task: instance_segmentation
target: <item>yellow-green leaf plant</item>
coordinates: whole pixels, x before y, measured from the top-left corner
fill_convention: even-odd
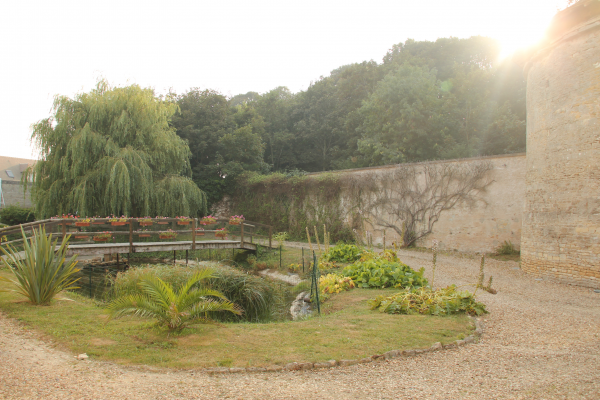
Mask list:
[[[136,217],[151,215],[178,215],[201,216],[206,214],[206,195],[191,181],[190,151],[188,146],[168,123],[178,108],[175,103],[156,97],[152,89],[135,85],[111,88],[106,81],[100,81],[92,92],[79,94],[73,99],[63,96],[56,96],[52,116],[33,125],[32,138],[40,152],[40,160],[24,174],[23,180],[33,180],[32,195],[37,217],[42,218],[75,212],[79,215],[126,215]]]
[[[138,293],[124,295],[112,301],[107,308],[111,318],[116,318],[130,315],[157,319],[159,324],[165,326],[171,331],[180,331],[189,323],[193,321],[200,322],[210,322],[209,313],[220,311],[228,311],[241,316],[243,309],[226,299],[223,294],[218,291],[197,286],[200,281],[214,277],[214,271],[207,268],[197,272],[176,291],[172,286],[154,275],[143,277],[138,284]]]
[[[44,227],[34,230],[33,236],[28,239],[22,229],[24,252],[19,252],[10,245],[0,247],[0,251],[6,256],[2,258],[2,263],[13,272],[14,278],[10,279],[0,276],[0,280],[12,283],[15,289],[11,290],[24,296],[32,303],[38,305],[48,305],[55,296],[62,291],[77,288],[75,285],[78,279],[74,275],[80,270],[76,268],[77,263],[76,256],[72,256],[67,262],[65,256],[67,249],[68,236],[57,249],[57,239],[52,241],[52,234],[46,235]]]

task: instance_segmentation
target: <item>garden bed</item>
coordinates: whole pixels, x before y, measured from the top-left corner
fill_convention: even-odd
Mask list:
[[[286,364],[290,362],[321,362],[332,359],[355,359],[383,353],[390,350],[425,348],[436,342],[445,344],[468,336],[474,327],[467,316],[446,317],[391,315],[368,310],[367,300],[381,294],[392,294],[395,290],[356,289],[334,296],[323,305],[323,315],[302,321],[262,323],[226,323],[192,326],[175,335],[156,327],[153,321],[125,318],[108,322],[104,309],[88,298],[70,293],[64,296],[75,301],[54,301],[50,306],[38,307],[28,305],[12,293],[0,293],[0,309],[42,334],[73,354],[86,353],[93,358],[129,365],[147,365],[171,368],[250,367]],[[5,269],[0,274],[9,276]],[[0,287],[5,288],[7,283],[1,283]]]

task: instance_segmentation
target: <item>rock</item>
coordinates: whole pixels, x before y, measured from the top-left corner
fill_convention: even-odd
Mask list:
[[[310,294],[307,292],[301,292],[291,304],[290,311],[293,321],[311,314],[312,312],[310,305],[311,304],[306,302],[306,297],[310,298]]]
[[[230,372],[229,368],[223,367],[219,367],[217,368],[210,368],[206,370],[207,373],[212,375],[213,374],[226,374],[230,373]]]
[[[359,360],[359,363],[369,363],[373,361],[371,357],[366,357],[364,358]]]
[[[416,351],[414,350],[405,350],[407,351],[403,351],[402,354],[404,356],[414,356],[416,355]]]
[[[450,343],[443,346],[444,349],[448,349],[455,348],[457,347],[456,343],[452,342],[454,343]]]
[[[85,353],[81,353],[83,354],[80,354],[74,357],[77,359],[80,360],[87,360],[89,358],[87,354]]]
[[[385,360],[385,359],[384,355],[372,355],[371,358],[373,361],[381,361]]]
[[[246,367],[246,372],[252,373],[265,372],[268,370],[266,368],[258,367],[248,367],[247,369]]]
[[[328,363],[330,367],[334,367],[337,366],[337,361],[335,360],[328,360],[327,363]]]
[[[433,344],[430,348],[431,351],[435,351],[440,350],[443,348],[441,343],[439,342]]]
[[[311,301],[310,295],[306,295],[303,300],[304,300],[304,302],[310,303]]]
[[[474,343],[474,337],[471,335],[469,336],[464,339],[464,343],[467,344]]]
[[[299,363],[299,369],[302,370],[308,370],[313,369],[313,363],[306,362],[304,363]]]
[[[386,360],[398,357],[398,356],[400,352],[397,350],[392,350],[383,354]]]
[[[245,372],[245,368],[229,368],[229,372],[232,373],[240,373]]]
[[[594,289],[595,294],[596,293],[600,293],[600,289]]]
[[[358,360],[339,360],[338,363],[340,366],[345,367],[358,364]]]
[[[457,346],[461,346],[465,345],[465,341],[463,340],[458,340],[455,342]]]
[[[274,366],[269,366],[265,368],[267,372],[278,372],[283,370],[283,367],[278,365],[272,365]]]
[[[326,363],[314,363],[313,366],[315,369],[320,368],[328,368],[333,367],[330,364],[325,362]]]
[[[299,364],[297,362],[293,362],[285,365],[284,369],[288,371],[292,371],[299,370],[300,368]]]

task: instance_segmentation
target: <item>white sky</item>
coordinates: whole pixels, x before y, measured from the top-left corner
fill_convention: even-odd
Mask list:
[[[310,82],[340,66],[372,59],[380,63],[388,48],[409,38],[433,41],[440,37],[466,37],[481,35],[499,39],[506,54],[540,39],[553,15],[566,4],[566,0],[377,0],[354,2],[346,0],[306,0],[293,2],[280,0],[178,1],[75,1],[57,0],[31,1],[2,1],[0,8],[0,155],[27,158],[37,157],[29,141],[31,132],[30,125],[50,115],[54,94],[71,96],[94,87],[99,77],[105,77],[113,87],[136,83],[144,87],[153,87],[159,95],[172,88],[179,94],[193,87],[210,88],[230,96],[251,91],[263,93],[279,86],[286,86],[294,92],[306,89]]]

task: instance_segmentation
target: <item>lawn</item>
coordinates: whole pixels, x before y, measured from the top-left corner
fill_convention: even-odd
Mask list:
[[[92,358],[128,365],[147,365],[169,368],[196,368],[220,366],[238,367],[261,366],[297,362],[317,362],[332,359],[356,359],[396,349],[426,348],[437,342],[448,343],[468,336],[473,327],[467,316],[438,317],[389,315],[369,310],[367,300],[379,294],[394,293],[393,289],[380,290],[356,289],[334,296],[322,306],[323,315],[300,321],[275,322],[262,324],[235,323],[194,325],[175,335],[155,326],[153,321],[130,318],[109,321],[101,304],[80,295],[69,293],[59,296],[70,300],[56,300],[49,306],[33,306],[24,302],[13,293],[8,292],[0,293],[0,309],[26,326],[53,340],[60,347],[75,354],[86,352]],[[0,275],[9,276],[8,272],[2,269]],[[7,283],[1,283],[0,288],[7,288]]]

